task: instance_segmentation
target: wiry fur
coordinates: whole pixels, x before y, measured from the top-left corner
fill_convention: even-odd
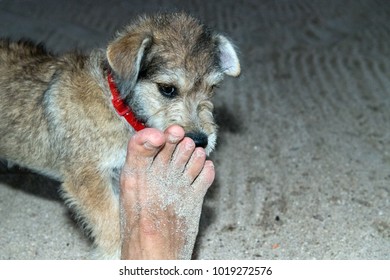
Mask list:
[[[62,181],[63,194],[67,202],[81,218],[104,257],[116,257],[120,251],[118,187],[118,177],[125,158],[127,143],[134,131],[125,120],[117,115],[111,103],[111,96],[106,79],[108,71],[112,72],[122,96],[132,108],[136,116],[148,126],[163,130],[173,124],[179,124],[188,132],[201,132],[208,136],[207,153],[211,152],[216,142],[216,125],[213,119],[211,98],[215,85],[221,81],[224,73],[236,77],[240,71],[238,59],[230,42],[223,36],[214,33],[186,14],[168,14],[141,18],[122,32],[108,45],[107,50],[96,50],[85,56],[73,53],[57,56],[47,53],[43,47],[21,42],[13,43],[4,40],[0,42],[0,157]],[[158,88],[162,85],[176,86],[178,95],[171,98],[162,95]]]

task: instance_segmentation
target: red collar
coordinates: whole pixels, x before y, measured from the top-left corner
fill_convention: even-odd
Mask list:
[[[107,76],[107,78],[110,89],[112,96],[112,103],[116,111],[119,115],[124,117],[127,121],[134,129],[135,131],[139,131],[145,128],[146,126],[142,122],[138,121],[131,109],[124,101],[120,96],[119,91],[116,85],[111,73],[109,72]]]

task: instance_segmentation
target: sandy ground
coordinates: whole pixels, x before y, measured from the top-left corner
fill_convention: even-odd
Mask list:
[[[217,179],[205,201],[200,231],[194,257],[198,259],[390,259],[390,7],[390,1],[287,0],[165,1],[97,1],[1,0],[0,5],[0,36],[15,39],[25,37],[44,42],[52,51],[63,52],[77,48],[85,52],[96,47],[104,47],[115,31],[139,14],[159,11],[184,10],[190,12],[212,27],[232,37],[239,48],[243,72],[240,79],[227,79],[215,99],[220,130],[218,147],[212,156],[217,168]],[[0,164],[0,259],[85,259],[90,257],[91,245],[74,222],[68,210],[57,195],[58,183],[16,168],[10,169]]]

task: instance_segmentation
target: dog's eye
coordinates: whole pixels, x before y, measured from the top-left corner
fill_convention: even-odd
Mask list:
[[[178,94],[178,89],[177,91],[176,87],[168,85],[158,85],[159,90],[162,95],[169,98],[173,98],[177,96]]]

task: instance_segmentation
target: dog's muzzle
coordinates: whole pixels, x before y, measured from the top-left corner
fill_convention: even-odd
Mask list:
[[[189,132],[185,134],[185,136],[191,138],[194,142],[197,148],[198,147],[206,148],[208,144],[208,137],[205,133],[201,132]]]

